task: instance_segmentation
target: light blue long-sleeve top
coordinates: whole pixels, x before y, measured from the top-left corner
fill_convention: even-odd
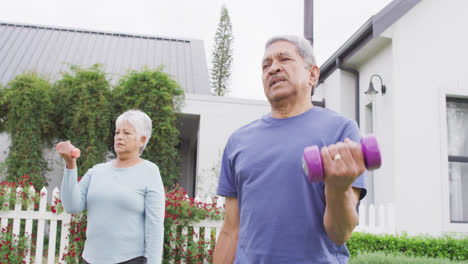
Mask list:
[[[65,168],[64,176],[61,187],[61,198],[64,209],[69,213],[77,213],[87,209],[87,237],[82,257],[89,263],[96,264],[119,263],[140,256],[146,256],[149,264],[161,264],[163,246],[165,205],[165,193],[158,166],[146,159],[136,165],[126,168],[116,168],[109,162],[96,165],[88,171],[81,180],[77,182],[77,169],[70,170]]]

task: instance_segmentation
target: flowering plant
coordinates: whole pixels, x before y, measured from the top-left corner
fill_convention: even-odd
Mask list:
[[[9,181],[0,182],[0,203],[1,207],[0,210],[10,210],[14,208],[15,203],[17,195],[21,199],[22,207],[26,207],[30,202],[34,203],[34,209],[37,209],[39,205],[40,194],[38,190],[35,190],[36,193],[30,194],[30,186],[34,187],[29,180],[31,178],[27,175],[23,175],[17,182],[7,182]],[[19,186],[23,190],[17,193],[16,194],[16,190]],[[7,192],[8,188],[11,191]]]
[[[219,220],[223,218],[222,208],[217,207],[217,196],[213,199],[212,203],[204,203],[188,197],[186,191],[177,184],[176,188],[168,192],[166,188],[166,207],[164,227],[164,252],[163,263],[171,263],[173,259],[177,262],[183,259],[188,263],[202,263],[205,258],[211,263],[214,246],[209,242],[214,241],[213,237],[216,234],[209,234],[210,240],[206,242],[204,231],[196,235],[192,228],[188,228],[189,223],[197,222],[208,219],[213,220]],[[187,228],[187,233],[182,232],[183,228]],[[199,241],[194,242],[194,238]],[[187,250],[183,250],[186,246]]]
[[[72,214],[72,218],[70,223],[69,242],[68,246],[65,248],[65,252],[63,256],[63,260],[67,263],[83,263],[82,255],[86,238],[87,217],[87,213],[88,212],[84,211],[76,214]]]
[[[0,230],[0,263],[27,263],[24,260],[27,254],[29,246],[32,240],[32,235],[20,236],[13,234],[11,225],[8,225]],[[32,250],[34,247],[34,243],[32,243]]]
[[[31,251],[33,251],[35,247],[33,240],[34,234],[27,234],[17,235],[13,233],[11,224],[0,229],[0,263],[26,263],[24,260],[27,254],[30,243],[31,245]],[[28,175],[24,175],[16,182],[0,182],[0,210],[4,211],[7,210],[13,210],[17,197],[19,198],[23,208],[32,203],[34,204],[34,208],[38,208],[40,194],[37,190],[34,194],[30,194],[30,187],[33,186],[29,180],[30,179]],[[17,192],[16,189],[21,186],[22,191]],[[23,226],[22,230],[24,230]]]

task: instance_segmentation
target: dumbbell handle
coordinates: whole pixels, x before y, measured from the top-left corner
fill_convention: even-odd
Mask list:
[[[311,182],[318,182],[323,180],[323,165],[320,151],[317,146],[313,146],[305,147],[302,160],[303,170],[305,174]],[[370,135],[361,138],[361,150],[363,154],[365,165],[368,170],[373,170],[378,169],[381,165],[381,156],[377,141],[374,135]]]
[[[71,156],[76,159],[80,157],[81,153],[80,149],[79,149],[75,147],[73,147],[71,151]],[[61,143],[58,143],[56,147],[57,149],[58,150],[63,143],[64,145],[64,142],[59,142]]]

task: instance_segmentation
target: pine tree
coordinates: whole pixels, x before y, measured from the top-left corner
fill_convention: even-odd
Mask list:
[[[229,92],[229,84],[231,73],[231,67],[233,59],[233,50],[232,46],[234,38],[232,32],[232,27],[227,8],[223,5],[221,9],[221,16],[215,36],[215,42],[212,57],[211,80],[211,84],[213,91],[213,93],[219,96],[223,96]]]

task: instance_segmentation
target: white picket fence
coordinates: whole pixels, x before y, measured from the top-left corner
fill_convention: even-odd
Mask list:
[[[41,264],[43,260],[43,255],[45,228],[46,220],[49,225],[49,239],[47,264],[51,264],[55,263],[56,253],[56,248],[57,224],[60,220],[62,230],[60,240],[59,260],[61,259],[68,244],[68,234],[69,224],[71,220],[71,215],[64,212],[59,214],[46,211],[47,205],[46,201],[47,197],[47,191],[44,187],[40,193],[41,193],[38,211],[35,211],[33,201],[29,200],[26,210],[22,210],[22,200],[19,194],[24,190],[19,187],[16,190],[16,200],[14,210],[8,211],[0,211],[1,228],[7,227],[9,219],[13,219],[12,232],[15,237],[20,236],[20,230],[21,220],[24,219],[25,223],[24,234],[30,236],[32,232],[33,221],[37,220],[36,250],[35,252],[34,263]],[[52,200],[59,199],[59,191],[56,187],[53,191]],[[28,263],[31,255],[31,243],[29,243],[29,249],[24,260]],[[28,191],[30,198],[34,197],[35,191],[33,187],[30,187]],[[11,191],[8,187],[5,191],[5,196],[8,197]],[[5,202],[2,206],[8,207],[10,202]]]
[[[208,249],[213,247],[219,235],[223,221],[217,221],[205,220],[200,222],[190,224],[189,227],[185,227],[182,229],[182,233],[185,237],[188,233],[189,228],[193,228],[194,235],[191,240],[196,243],[203,237],[200,237],[203,228],[204,238],[203,236],[204,241],[208,241],[210,244],[205,249],[205,253],[207,253]],[[184,243],[183,250],[185,252],[187,252],[188,241],[190,238]],[[215,241],[211,239],[211,235],[212,231],[216,233]],[[208,264],[212,263],[206,258],[202,260],[204,264]],[[168,258],[170,263],[176,263],[175,259],[172,258]],[[180,260],[181,264],[187,263],[186,259],[182,258]],[[171,231],[175,232],[177,227],[175,225]],[[171,248],[175,248],[174,242],[171,242]]]
[[[215,244],[218,238],[223,222],[223,220],[216,221],[210,220],[203,220],[196,223],[192,223],[187,227],[182,228],[181,232],[184,237],[186,237],[188,233],[189,229],[193,229],[193,236],[185,241],[183,248],[183,251],[186,252],[189,240],[190,240],[196,243],[201,239],[205,241],[210,243],[209,248]],[[208,204],[211,204],[213,201],[211,197],[207,197],[203,199],[198,195],[195,199],[196,202],[200,202]],[[216,207],[221,208],[222,212],[224,209],[225,197],[218,197],[216,203]],[[185,258],[181,258],[179,262],[183,264],[187,262]],[[206,257],[203,261],[204,264],[207,264],[211,263]],[[171,232],[175,233],[177,229],[177,226],[173,226]],[[211,236],[213,231],[215,234],[215,238],[213,241]],[[169,263],[175,263],[176,261],[172,258]],[[171,242],[171,247],[175,248],[174,242]],[[202,232],[204,234],[202,238],[201,236]],[[188,198],[187,194],[185,198]],[[204,249],[207,250],[207,248]]]
[[[35,238],[36,245],[35,253],[31,252],[30,246],[24,261],[28,264],[30,263],[30,257],[32,253],[34,263],[39,264],[43,263],[44,253],[44,239],[46,232],[45,226],[49,224],[49,239],[47,255],[47,264],[54,264],[58,258],[58,263],[65,263],[62,259],[63,255],[68,244],[69,225],[71,221],[71,214],[64,212],[58,213],[58,209],[55,213],[47,211],[47,191],[44,187],[40,193],[40,200],[38,210],[35,210],[32,200],[28,200],[28,205],[23,209],[21,195],[23,188],[17,188],[15,205],[13,210],[0,210],[0,229],[8,226],[9,220],[13,222],[12,227],[12,232],[15,237],[20,237],[20,232],[21,220],[25,221],[25,225],[23,234],[28,235],[32,234],[33,221],[37,221],[37,234]],[[195,234],[192,240],[198,241],[201,229],[205,235],[204,239],[213,244],[217,241],[211,241],[211,231],[215,232],[217,239],[223,221],[215,221],[206,220],[196,223],[190,224],[189,227],[192,227]],[[57,227],[58,222],[61,222],[60,250],[57,258],[56,251]],[[52,198],[52,202],[60,197],[58,188],[54,188]],[[198,196],[196,201],[212,204],[211,198],[202,199]],[[224,198],[217,199],[217,207],[223,208],[224,202]],[[30,198],[34,197],[35,191],[32,186],[28,191]],[[4,196],[9,197],[11,190],[8,188],[4,190]],[[9,202],[5,202],[0,206],[9,207]],[[189,228],[185,227],[181,231],[186,234]],[[188,249],[185,242],[185,250]],[[10,241],[16,244],[17,241]],[[174,230],[178,227],[174,226]]]
[[[25,220],[24,234],[32,234],[33,221],[37,221],[37,234],[35,238],[36,245],[35,254],[29,249],[25,258],[25,262],[29,264],[31,254],[33,254],[34,263],[41,264],[43,261],[44,238],[46,230],[45,225],[49,224],[49,242],[47,256],[47,264],[52,264],[56,263],[56,246],[57,226],[60,221],[61,226],[60,247],[58,257],[59,263],[63,263],[62,258],[68,243],[69,226],[71,219],[71,215],[67,213],[63,212],[59,214],[52,212],[46,210],[47,189],[42,188],[41,193],[38,211],[34,209],[34,205],[30,199],[26,208],[22,208],[21,197],[19,200],[19,195],[23,190],[17,187],[16,192],[17,198],[13,210],[0,210],[0,227],[5,228],[12,220],[12,232],[16,237],[20,236],[20,230],[21,220]],[[359,223],[355,231],[379,234],[382,233],[395,234],[395,212],[392,204],[381,205],[376,208],[372,205],[368,206],[361,204],[359,208]],[[215,221],[205,220],[198,223],[189,224],[189,228],[193,228],[194,235],[192,239],[196,242],[200,239],[200,234],[204,233],[204,240],[213,244],[217,241],[211,241],[211,233],[215,231],[217,240],[222,225],[222,221]],[[52,201],[59,198],[59,190],[55,188],[52,195]],[[219,198],[217,202],[217,207],[223,207],[225,201],[224,198]],[[28,192],[32,198],[35,192],[32,186]],[[204,199],[204,203],[211,204],[212,201],[209,197]],[[187,234],[188,228],[186,227],[182,229],[182,234]],[[7,188],[4,195],[8,197],[11,191]],[[8,201],[0,206],[9,207]],[[184,243],[184,250],[186,250],[188,243]],[[201,202],[200,196],[194,200]],[[173,229],[175,233],[176,227],[174,225]],[[203,263],[208,263],[206,259]]]
[[[393,204],[389,203],[384,205],[382,204],[376,207],[372,203],[368,206],[362,203],[359,207],[359,223],[354,231],[370,233],[377,234],[396,234],[395,223],[395,212]]]

